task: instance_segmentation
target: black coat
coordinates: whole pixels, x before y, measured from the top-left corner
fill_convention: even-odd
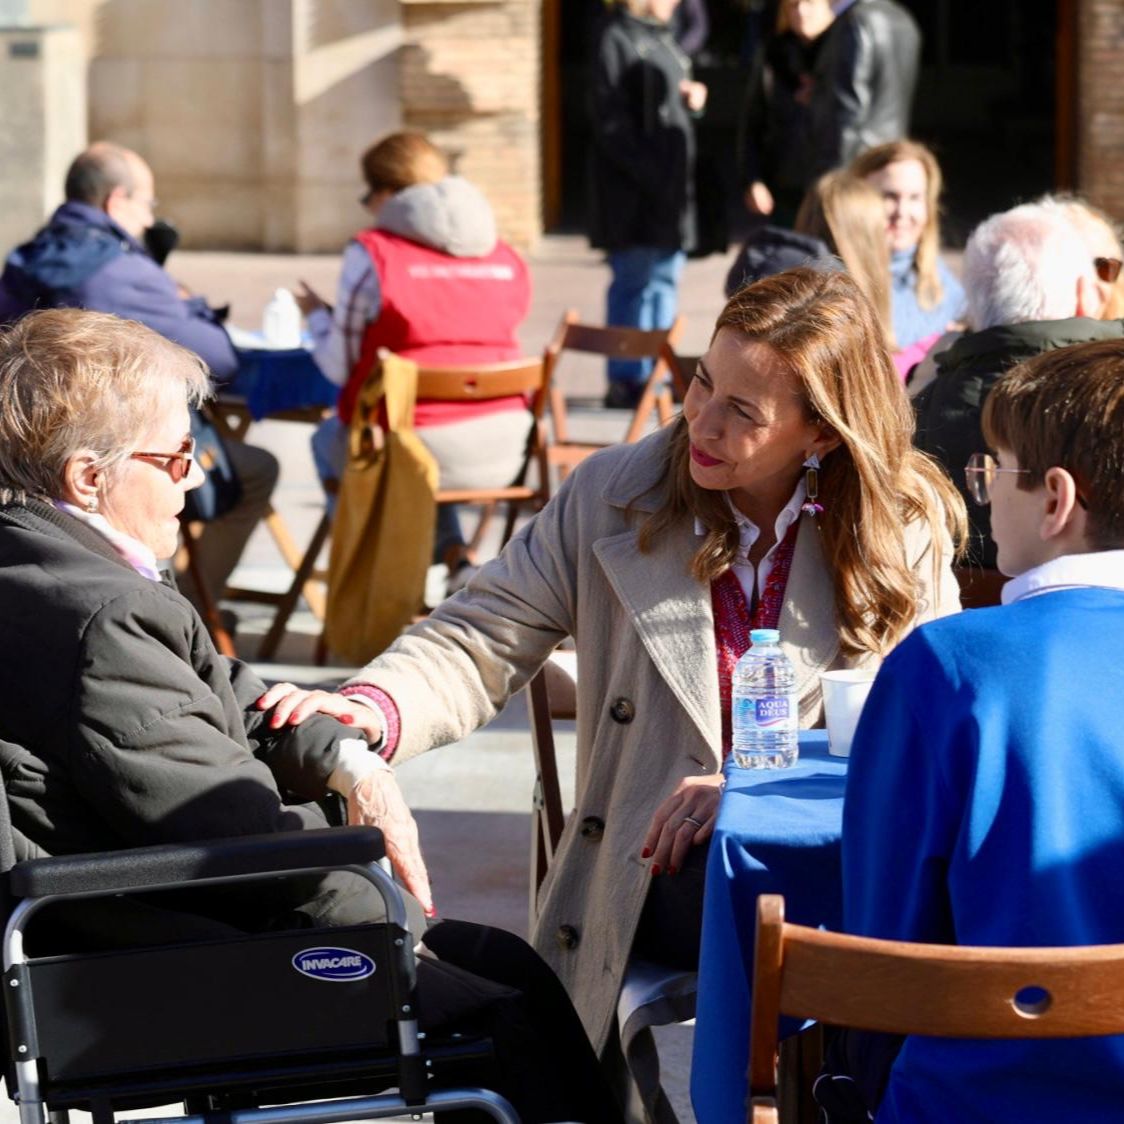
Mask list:
[[[759,49],[751,67],[741,139],[742,179],[744,186],[756,181],[763,181],[773,193],[784,192],[800,199],[814,178],[809,120],[816,61],[827,38],[826,33],[810,43],[805,43],[793,33],[787,32],[771,38]]]
[[[0,763],[15,829],[29,842],[57,855],[328,826],[324,812],[314,803],[284,803],[282,788],[290,800],[314,801],[328,795],[327,780],[338,762],[337,737],[355,734],[323,715],[280,735],[270,730],[253,703],[266,687],[246,666],[218,655],[195,609],[172,588],[141,576],[122,560],[98,531],[42,502],[0,506],[0,614],[6,625],[0,663]],[[297,918],[343,924],[380,912],[373,893],[350,875],[238,891],[223,919],[249,929]]]
[[[830,271],[843,270],[842,262],[822,240],[778,226],[764,225],[754,230],[746,240],[728,272],[725,287],[726,296],[730,297],[739,289],[748,284],[791,268],[803,266],[813,266]]]
[[[1017,363],[1050,350],[1080,343],[1124,337],[1124,321],[1101,321],[1082,317],[1072,319],[997,326],[962,336],[946,351],[937,356],[938,376],[919,393],[914,403],[917,419],[915,445],[938,460],[946,469],[967,502],[970,525],[968,563],[994,569],[996,562],[996,547],[990,536],[990,509],[973,503],[967,493],[964,470],[971,453],[988,451],[980,426],[984,401],[999,377]]]
[[[617,11],[607,20],[599,40],[594,71],[591,109],[594,144],[591,154],[591,187],[590,241],[593,246],[613,250],[644,246],[676,250],[693,248],[695,241],[694,179],[695,143],[693,122],[678,86],[691,75],[689,59],[675,42],[670,26]]]
[[[920,61],[921,33],[912,15],[896,0],[857,0],[829,28],[814,68],[814,83],[810,112],[811,144],[816,175],[845,164],[867,148],[907,136]]]

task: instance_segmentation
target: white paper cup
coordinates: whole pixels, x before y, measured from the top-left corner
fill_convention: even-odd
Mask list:
[[[853,737],[866,699],[875,676],[874,671],[859,669],[846,669],[824,673],[820,675],[828,734],[828,751],[832,756],[849,757]]]

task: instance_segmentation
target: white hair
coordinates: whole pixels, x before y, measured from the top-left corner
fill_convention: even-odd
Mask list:
[[[968,307],[967,320],[975,331],[998,325],[1073,318],[1076,314],[1078,280],[1083,277],[1095,282],[1093,262],[1084,239],[1056,203],[1024,204],[988,218],[975,229],[967,242],[963,264],[963,278]]]

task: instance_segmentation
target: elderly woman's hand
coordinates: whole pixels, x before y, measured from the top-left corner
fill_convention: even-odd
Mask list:
[[[348,823],[375,826],[382,830],[387,854],[397,874],[407,889],[421,904],[427,916],[433,916],[435,912],[428,873],[421,855],[417,825],[407,805],[392,771],[381,769],[370,774],[356,785],[347,797]]]
[[[278,729],[285,725],[298,725],[307,718],[316,713],[329,715],[361,732],[369,744],[376,745],[382,741],[384,733],[381,716],[370,706],[334,692],[298,688],[293,684],[285,682],[273,685],[255,703],[259,710],[274,709],[269,721],[270,728]]]
[[[673,793],[657,808],[646,836],[642,857],[651,859],[650,870],[653,876],[665,872],[673,875],[680,870],[690,847],[706,841],[713,831],[723,778],[720,774],[684,778]]]

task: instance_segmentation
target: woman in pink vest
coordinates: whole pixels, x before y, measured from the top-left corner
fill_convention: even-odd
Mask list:
[[[516,329],[528,313],[531,283],[525,262],[497,235],[493,211],[481,193],[464,179],[449,175],[445,157],[422,133],[400,132],[380,140],[363,155],[360,166],[368,189],[360,200],[375,219],[373,226],[358,233],[345,249],[334,309],[304,284],[298,299],[314,340],[314,358],[326,377],[342,386],[338,418],[324,423],[312,440],[321,479],[338,479],[346,459],[346,435],[359,390],[383,348],[426,365],[467,365],[519,358]],[[518,396],[467,404],[418,400],[414,428],[437,462],[442,488],[501,487],[512,481],[521,465],[531,421],[525,400]],[[439,507],[434,560],[448,564],[452,588],[459,588],[474,569],[453,506]]]

